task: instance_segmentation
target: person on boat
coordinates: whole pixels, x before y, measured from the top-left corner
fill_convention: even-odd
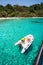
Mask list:
[[[25,38],[22,38],[19,44],[20,44],[19,47],[21,50],[22,46],[23,45],[20,45],[25,43]]]
[[[21,41],[23,43],[25,43],[25,38],[22,38]],[[27,38],[27,42],[30,42],[30,38]]]
[[[30,42],[30,38],[27,38],[27,41]]]
[[[25,38],[22,38],[21,41],[23,43],[25,43]]]

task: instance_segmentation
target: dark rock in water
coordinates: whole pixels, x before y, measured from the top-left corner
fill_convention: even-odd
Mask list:
[[[34,23],[39,23],[39,21],[31,21]]]
[[[32,21],[32,23],[43,23],[43,22],[36,21]]]

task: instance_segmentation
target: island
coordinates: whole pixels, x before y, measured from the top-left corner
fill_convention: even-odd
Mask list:
[[[4,5],[6,6],[0,5],[0,17],[43,17],[43,3],[39,3],[41,4],[35,4],[28,7],[29,6],[25,6],[15,5],[12,6],[11,4]]]

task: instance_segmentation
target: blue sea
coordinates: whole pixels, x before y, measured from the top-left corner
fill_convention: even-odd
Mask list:
[[[43,37],[43,18],[16,18],[12,19],[0,19],[0,65],[33,65],[35,59],[38,53],[40,47],[42,43]],[[23,37],[29,34],[32,34],[34,36],[34,40],[32,44],[24,54],[21,54],[21,48],[20,50],[19,46],[15,46],[13,45]]]

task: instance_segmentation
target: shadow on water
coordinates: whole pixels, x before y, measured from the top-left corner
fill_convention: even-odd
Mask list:
[[[18,46],[21,52],[22,47],[21,44],[19,45]]]
[[[33,45],[31,45],[26,51],[24,54],[26,55],[30,52],[32,51],[33,47]]]
[[[31,45],[25,52],[24,54],[26,55],[30,52],[32,51],[33,47],[33,45]],[[19,46],[19,50],[21,51],[22,50],[22,46],[20,44]]]

